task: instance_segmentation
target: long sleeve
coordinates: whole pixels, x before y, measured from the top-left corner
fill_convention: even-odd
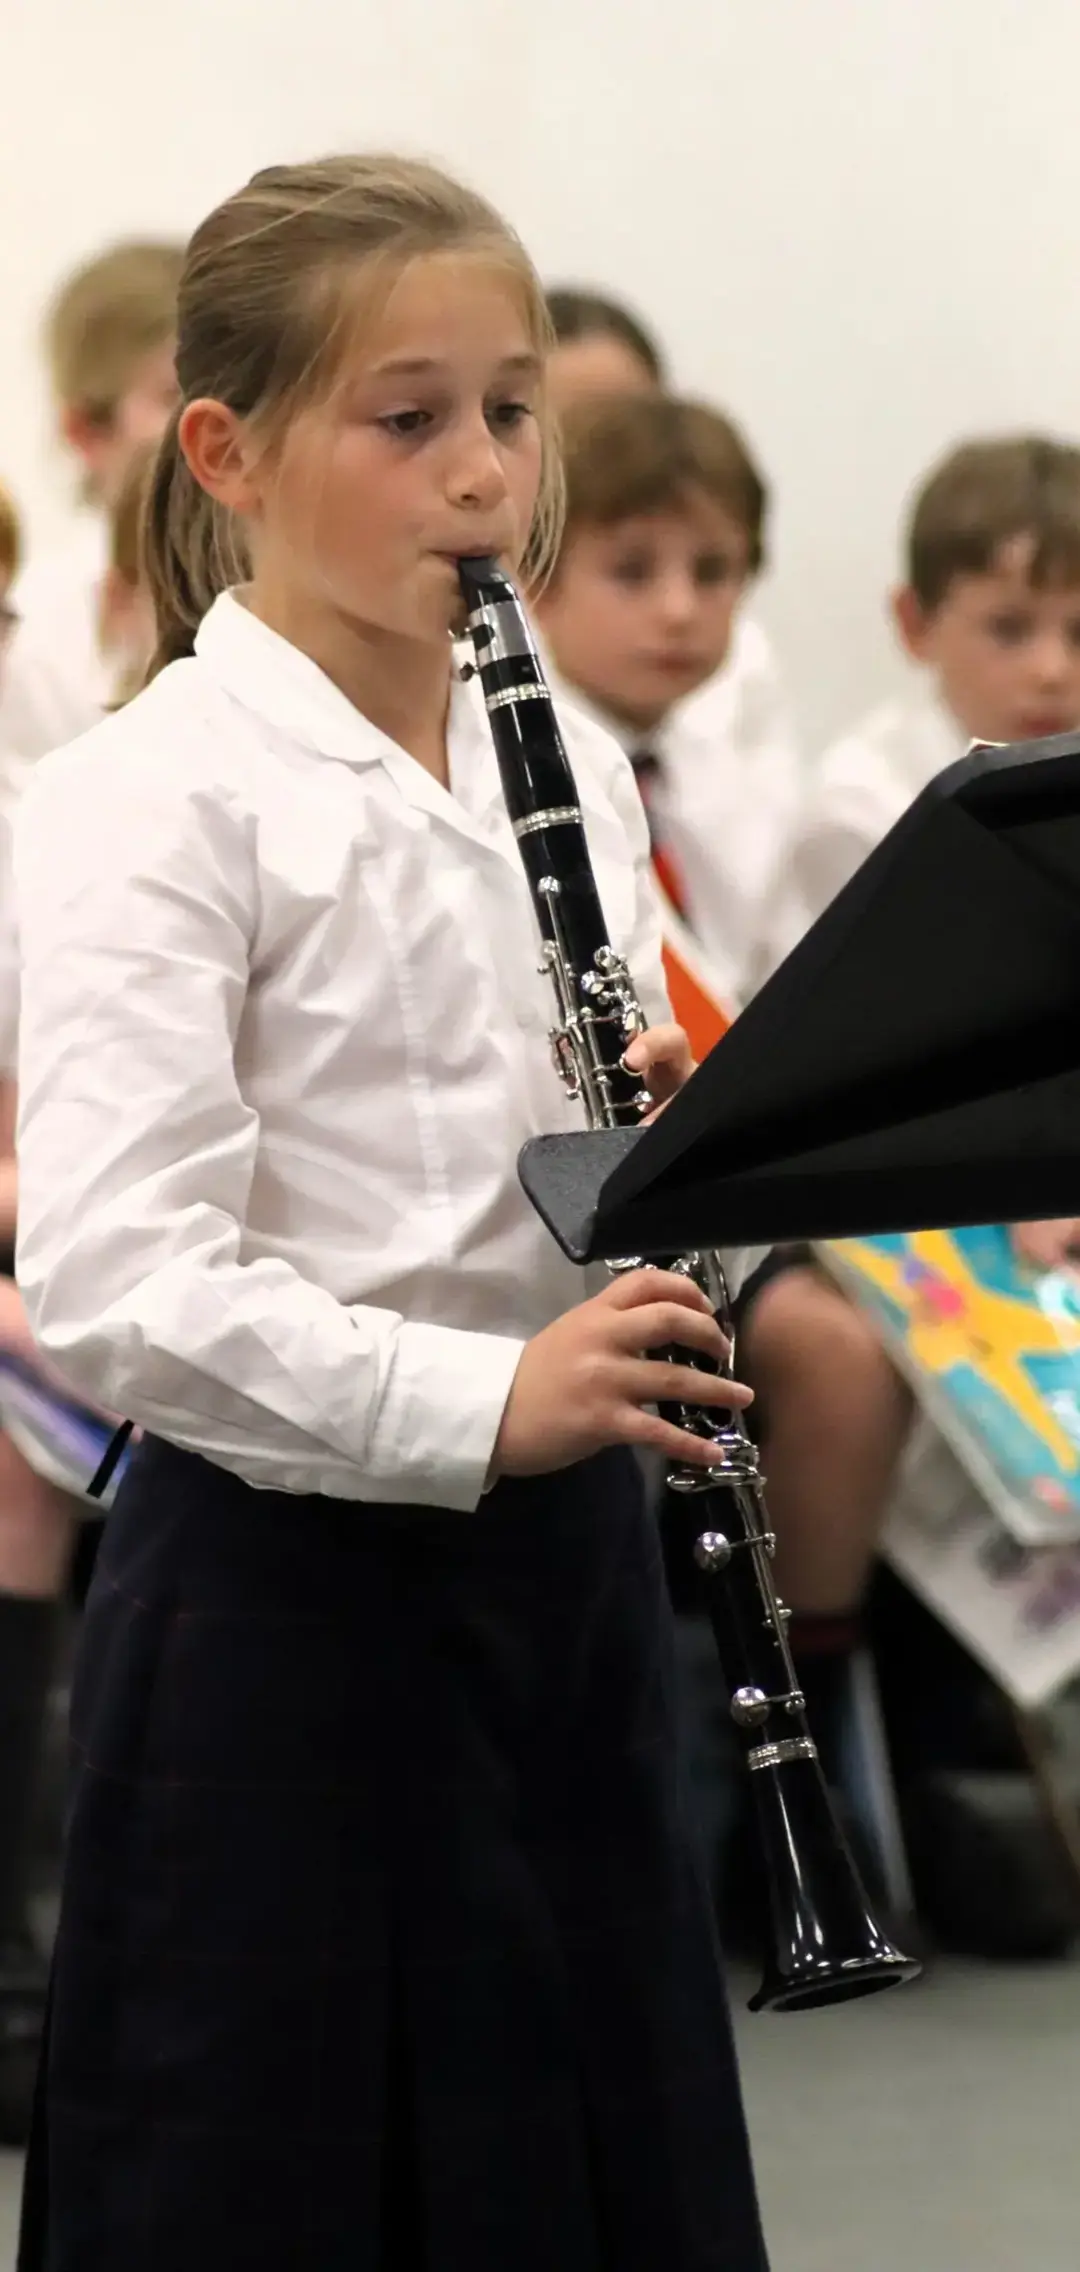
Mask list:
[[[887,781],[875,779],[868,763],[863,779],[837,767],[824,773],[814,800],[808,805],[792,849],[791,869],[807,925],[819,916],[851,878],[894,823],[901,808]]]
[[[780,675],[765,636],[754,623],[739,624],[730,662],[721,673],[676,711],[660,745],[668,780],[659,800],[664,831],[685,891],[691,925],[714,969],[726,1000],[741,1001],[769,915],[802,792],[802,765]]]
[[[794,828],[767,934],[762,978],[788,954],[876,848],[925,784],[962,753],[963,737],[956,724],[928,692],[922,690],[916,697],[883,704],[826,751],[807,783],[803,805]]]
[[[792,834],[778,887],[765,922],[758,961],[751,975],[753,984],[759,984],[783,961],[858,869],[896,817],[873,783],[825,777],[811,787]]]
[[[267,1488],[470,1508],[478,1501],[522,1343],[502,1336],[408,1321],[389,1309],[344,1303],[283,1259],[246,1250],[244,1232],[259,1142],[259,1121],[238,1077],[259,915],[254,821],[223,790],[185,780],[183,756],[107,740],[118,719],[90,743],[42,762],[24,800],[15,833],[21,955],[19,1276],[34,1332],[49,1357],[82,1393]]]

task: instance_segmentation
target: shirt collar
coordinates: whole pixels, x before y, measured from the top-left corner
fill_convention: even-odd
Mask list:
[[[302,745],[357,765],[378,762],[390,743],[355,707],[314,661],[254,615],[231,590],[217,597],[194,638],[196,655],[218,683],[245,708]]]
[[[563,678],[554,665],[549,652],[541,645],[541,658],[545,675],[557,709],[562,705],[569,704],[583,717],[606,733],[630,757],[645,748],[656,748],[656,736],[646,736],[630,728],[590,697],[579,687]]]
[[[474,687],[463,682],[456,657],[447,739],[453,791],[448,791],[409,754],[366,718],[313,660],[254,615],[234,592],[225,592],[214,603],[196,633],[195,653],[220,686],[247,710],[299,745],[358,767],[378,765],[391,776],[404,800],[462,834],[517,859],[505,813],[487,720]],[[493,825],[498,816],[506,826]]]
[[[621,720],[576,685],[565,680],[554,666],[549,653],[541,645],[541,656],[556,705],[567,703],[619,745],[625,756],[632,759],[648,754],[665,764],[672,758],[682,726],[682,704],[673,705],[651,730],[635,728]],[[702,687],[688,700],[695,702]],[[711,679],[704,686],[710,687],[716,682]]]

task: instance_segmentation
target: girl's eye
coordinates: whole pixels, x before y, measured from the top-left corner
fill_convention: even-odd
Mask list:
[[[507,430],[513,430],[520,426],[531,414],[529,405],[516,401],[508,401],[495,405],[488,413],[489,425]]]
[[[648,558],[627,556],[612,563],[609,573],[613,581],[631,587],[641,587],[649,582],[653,572],[652,563]]]
[[[387,414],[379,419],[378,423],[392,435],[403,438],[413,435],[431,422],[431,413],[425,410],[414,409],[395,413]]]

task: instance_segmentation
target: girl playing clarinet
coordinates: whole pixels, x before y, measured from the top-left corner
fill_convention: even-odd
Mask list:
[[[545,398],[546,318],[536,276],[512,232],[479,197],[422,164],[356,157],[262,172],[196,231],[180,285],[180,398],[151,477],[146,548],[159,640],[151,684],[127,708],[39,767],[19,819],[22,944],[20,1273],[35,1333],[69,1379],[145,1431],[107,1530],[86,1616],[73,1719],[76,1776],[49,2034],[23,2220],[22,2272],[749,2272],[765,2266],[719,1963],[673,1736],[671,1641],[657,1542],[639,1502],[634,1446],[707,1461],[710,1451],[650,1409],[659,1392],[739,1405],[749,1392],[661,1362],[665,1344],[721,1355],[719,1328],[691,1283],[641,1270],[590,1300],[519,1191],[514,1161],[526,1135],[577,1123],[547,1054],[548,993],[481,703],[452,667],[462,553],[483,552],[534,578],[557,533],[559,485]],[[610,927],[655,1018],[633,1060],[658,1105],[689,1072],[686,1039],[667,1021],[641,817],[628,764],[607,737],[570,713],[563,721]]]

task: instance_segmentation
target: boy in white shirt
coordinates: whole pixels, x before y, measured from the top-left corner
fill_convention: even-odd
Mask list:
[[[908,692],[874,710],[828,750],[815,772],[788,855],[784,891],[771,932],[770,967],[786,955],[928,783],[976,741],[1015,742],[1072,730],[1080,724],[1080,449],[1037,434],[966,441],[935,466],[914,497],[905,534],[905,579],[892,600],[893,619],[906,652],[923,673]],[[1025,1258],[1052,1268],[1074,1244],[1080,1224],[1067,1220],[1014,1226],[1014,1239]]]
[[[645,770],[650,815],[681,910],[703,946],[725,1002],[737,1005],[797,807],[801,774],[794,739],[784,726],[764,637],[750,624],[738,668],[731,668],[746,592],[764,563],[768,495],[761,475],[736,428],[712,409],[655,394],[584,400],[563,416],[571,515],[557,573],[536,609],[556,665],[580,705],[584,698]]]
[[[1016,741],[1071,730],[1080,722],[1080,450],[1036,435],[968,441],[937,465],[916,494],[905,532],[905,577],[891,604],[903,648],[922,673],[906,693],[879,706],[830,747],[815,770],[790,852],[791,898],[776,949],[787,953],[932,778],[961,755],[973,740]]]
[[[46,349],[61,435],[80,467],[83,512],[67,544],[33,564],[20,579],[13,598],[18,621],[8,653],[0,699],[0,793],[9,802],[17,793],[28,767],[42,755],[98,722],[109,697],[110,679],[101,646],[100,610],[107,559],[106,514],[114,503],[134,452],[160,437],[176,397],[174,362],[175,305],[181,254],[170,242],[119,243],[80,268],[61,288],[46,319]]]
[[[721,661],[702,686],[684,701],[667,694],[664,736],[676,806],[671,822],[698,844],[700,822],[706,829],[703,875],[694,859],[686,879],[693,920],[733,1001],[738,998],[744,950],[737,934],[729,955],[728,940],[740,931],[739,905],[763,887],[762,857],[768,860],[774,822],[783,829],[796,804],[801,776],[799,749],[782,674],[765,631],[740,602],[734,609]],[[621,396],[656,396],[668,389],[668,375],[661,347],[636,314],[617,301],[593,289],[550,287],[546,297],[557,343],[549,365],[553,399],[572,432],[577,413]],[[708,856],[720,836],[730,841],[729,811],[697,813],[693,778],[708,772],[713,798],[719,789],[716,747],[728,753],[733,783],[739,786],[733,857],[721,857],[727,914],[724,940],[716,935],[712,913],[717,895],[709,888]],[[747,584],[763,561],[761,538],[767,500],[763,484],[756,500],[750,487],[745,497],[747,552],[757,556],[744,570]],[[687,784],[685,798],[675,790],[675,775]]]

